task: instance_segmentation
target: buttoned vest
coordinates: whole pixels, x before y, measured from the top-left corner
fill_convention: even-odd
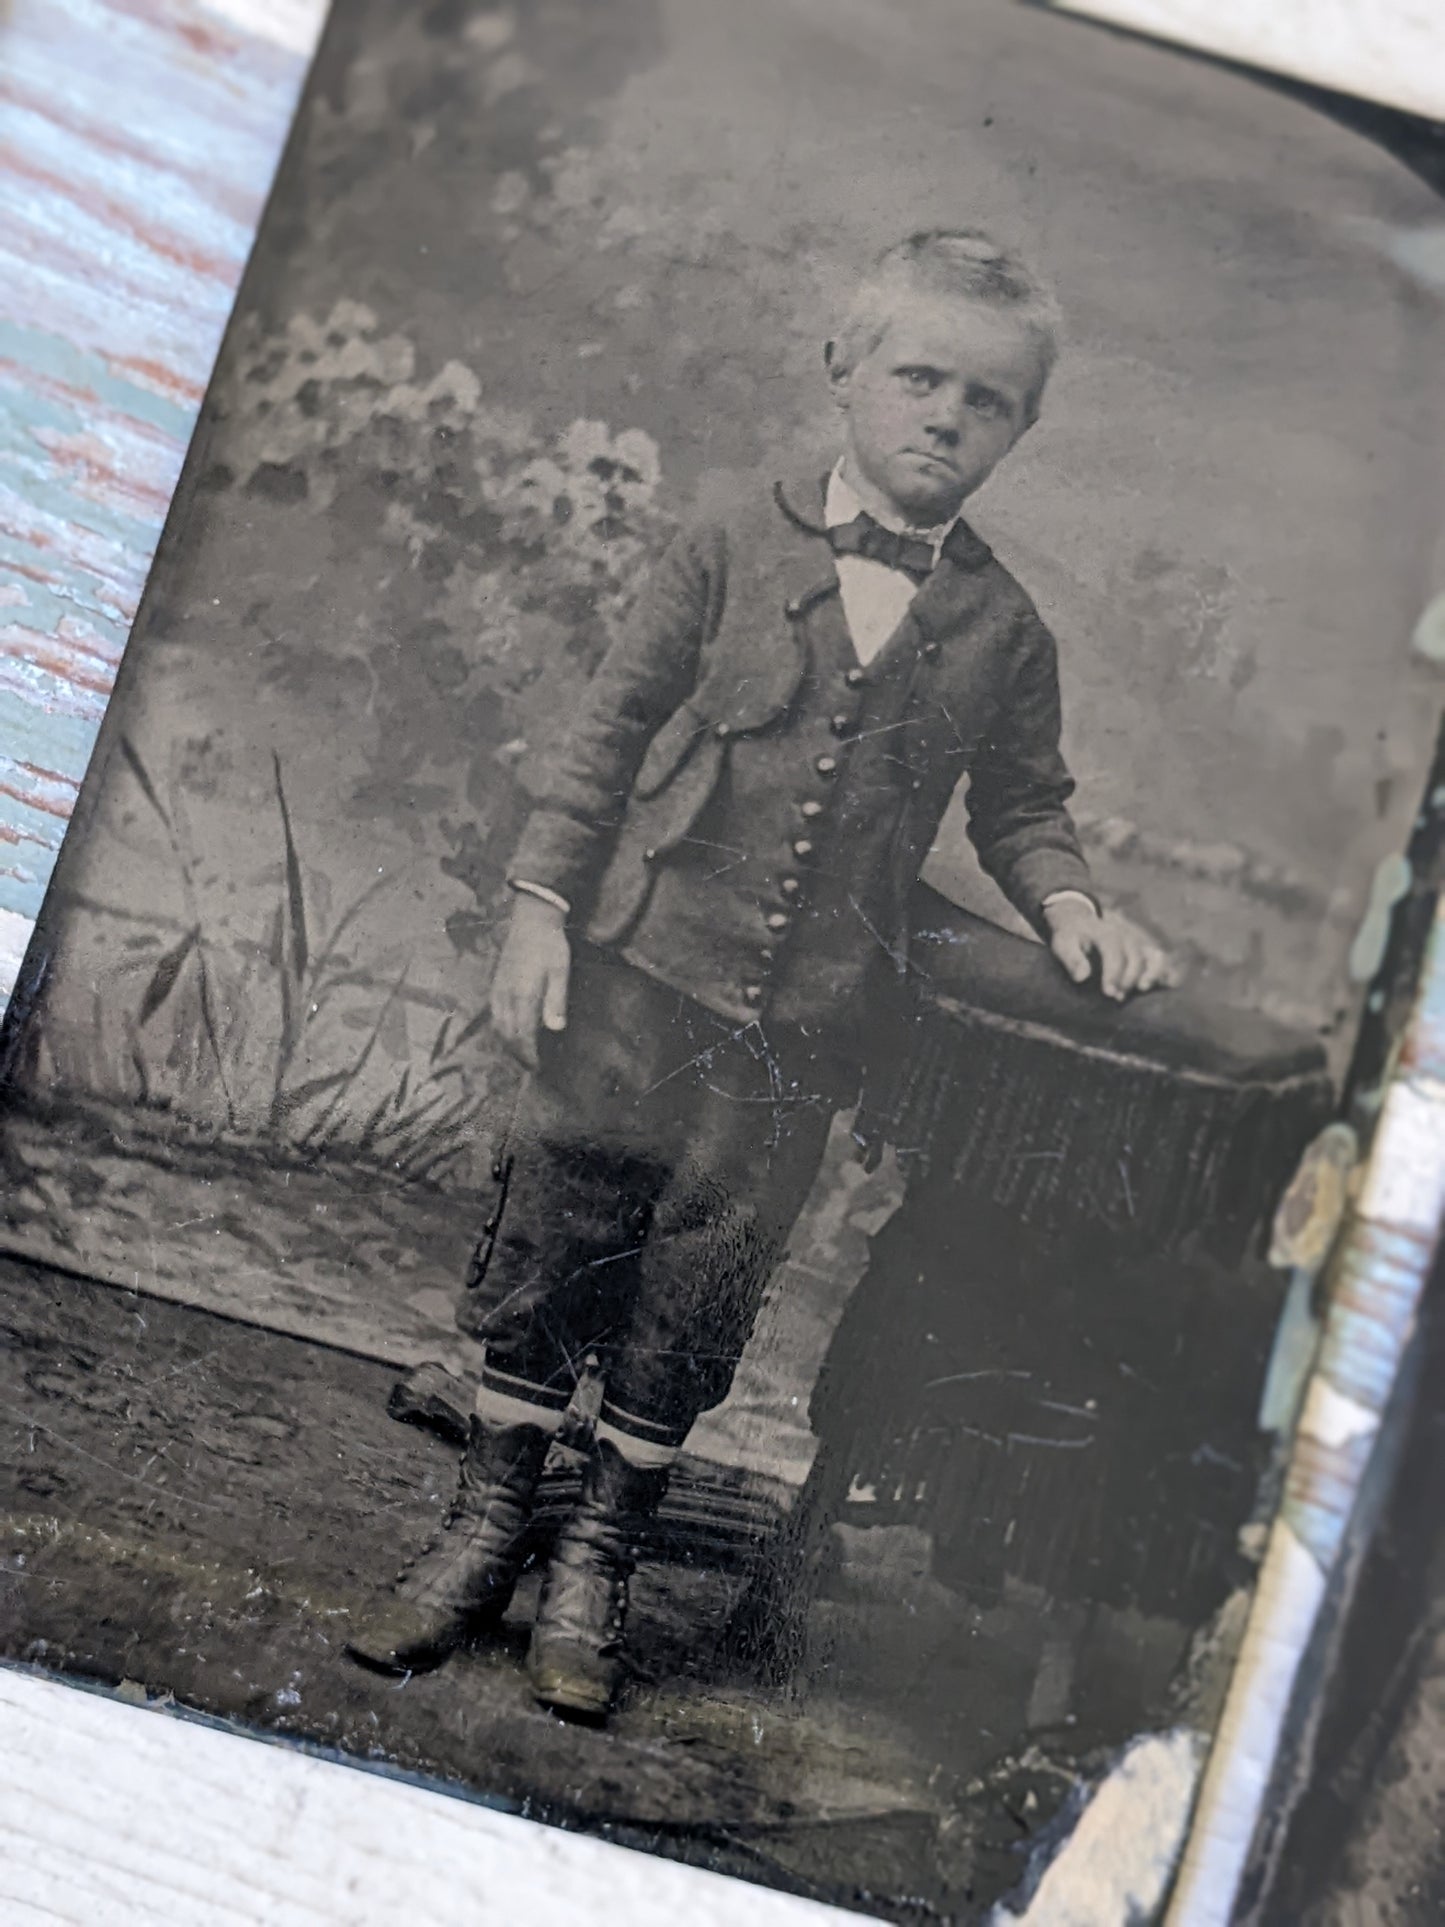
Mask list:
[[[908,896],[917,874],[917,854],[900,849],[900,837],[919,783],[908,743],[919,700],[919,650],[916,635],[904,627],[866,668],[859,664],[836,588],[813,597],[795,617],[798,678],[783,716],[728,755],[705,806],[682,840],[657,863],[649,922],[668,931],[670,951],[707,955],[711,972],[735,983],[744,1008],[775,1026],[805,1026],[816,1034],[844,1034],[857,1023],[862,1002],[902,976]],[[733,895],[752,903],[754,917],[720,928],[709,886],[725,875]],[[643,929],[623,945],[623,955],[652,972],[660,970]]]

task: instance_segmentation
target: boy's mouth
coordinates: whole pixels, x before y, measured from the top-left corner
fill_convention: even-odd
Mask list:
[[[956,478],[958,472],[954,464],[947,458],[933,451],[909,447],[902,451],[903,455],[921,464],[935,474]]]

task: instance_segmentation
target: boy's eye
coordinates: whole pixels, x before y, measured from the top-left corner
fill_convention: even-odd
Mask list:
[[[1003,396],[990,388],[970,385],[966,393],[966,402],[971,411],[992,420],[1007,413],[1007,404]]]
[[[926,367],[917,366],[900,368],[897,372],[905,386],[912,392],[920,394],[932,392],[936,388],[942,378],[937,370]]]

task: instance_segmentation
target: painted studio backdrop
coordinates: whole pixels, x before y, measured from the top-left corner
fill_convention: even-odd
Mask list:
[[[860,265],[910,229],[977,224],[1018,239],[1058,289],[1067,335],[1041,420],[968,512],[1057,633],[1078,823],[1102,891],[1175,948],[1187,986],[1116,1013],[1068,991],[969,857],[959,800],[930,861],[940,996],[927,1062],[900,1077],[888,1153],[869,1165],[844,1121],[730,1400],[693,1437],[694,1568],[710,1532],[741,1620],[788,1621],[817,1726],[735,1765],[751,1685],[713,1681],[693,1776],[621,1796],[595,1771],[514,1746],[485,1764],[446,1735],[370,1729],[372,1750],[566,1813],[711,1833],[713,1862],[819,1892],[1001,1896],[1024,1874],[1011,1799],[1028,1845],[1079,1782],[1135,1735],[1205,1731],[1269,1495],[1270,1439],[1257,1417],[1286,1282],[1256,1255],[1281,1184],[1337,1099],[1425,774],[1440,689],[1409,643],[1440,486],[1429,298],[1411,274],[1408,232],[1437,214],[1426,188],[1361,139],[1262,84],[1034,10],[954,0],[551,0],[518,8],[350,0],[335,11],[11,1022],[5,1245],[41,1266],[301,1342],[287,1400],[256,1395],[247,1477],[294,1441],[334,1373],[367,1370],[371,1463],[394,1452],[393,1502],[421,1477],[404,1455],[443,1448],[383,1416],[397,1374],[475,1362],[454,1321],[516,1081],[485,1020],[488,980],[530,779],[673,524],[715,496],[831,456],[820,347]],[[737,1549],[798,1507],[811,1479],[819,1529],[779,1600]],[[358,1746],[358,1684],[312,1697],[252,1696],[245,1715]],[[843,1881],[786,1799],[814,1815],[862,1814]],[[912,1628],[891,1646],[867,1617],[903,1602]],[[237,1711],[204,1668],[178,1690]]]

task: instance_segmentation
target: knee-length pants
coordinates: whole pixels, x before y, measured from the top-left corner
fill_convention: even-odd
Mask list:
[[[833,1115],[856,1095],[856,1073],[797,1029],[765,1033],[757,1023],[740,1028],[607,953],[580,947],[574,957],[566,1031],[542,1036],[539,1071],[525,1085],[498,1165],[499,1197],[492,1230],[458,1317],[461,1325],[486,1339],[483,1388],[555,1413],[566,1406],[588,1361],[600,1369],[604,1387],[603,1421],[654,1447],[680,1446],[696,1417],[725,1398],[769,1280],[818,1172]]]

